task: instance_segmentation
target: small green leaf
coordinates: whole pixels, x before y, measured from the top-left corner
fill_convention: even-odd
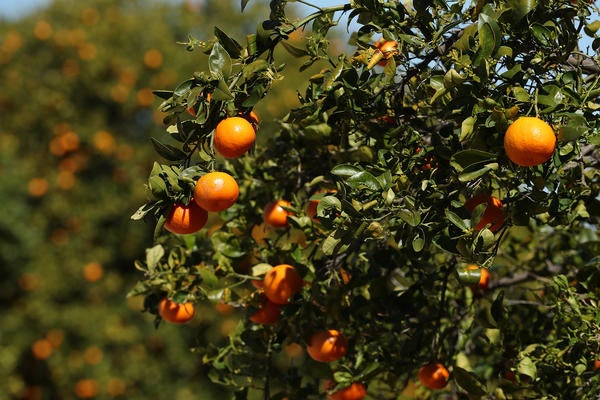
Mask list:
[[[225,49],[221,44],[217,42],[214,45],[209,56],[208,62],[209,66],[209,70],[211,74],[214,79],[228,78],[231,73],[232,68],[232,64],[231,59],[229,55]]]
[[[154,148],[157,153],[164,158],[169,161],[179,161],[183,160],[187,158],[187,156],[184,152],[177,148],[168,144],[164,144],[151,136],[151,141]]]
[[[165,251],[162,245],[158,244],[146,250],[146,265],[150,271],[154,270],[158,265],[165,253]]]
[[[247,79],[251,77],[257,73],[260,72],[264,71],[268,69],[269,65],[266,60],[262,59],[257,59],[251,63],[245,66],[244,66],[242,74],[243,74],[244,79]]]
[[[402,220],[408,224],[413,227],[416,227],[421,222],[421,218],[419,213],[417,211],[413,211],[405,209],[402,209],[398,211],[398,215]]]
[[[306,50],[292,45],[286,41],[282,41],[281,44],[292,56],[298,58],[308,56],[309,54]]]
[[[462,218],[461,218],[455,213],[451,211],[447,210],[445,210],[445,214],[446,218],[447,219],[453,224],[458,227],[461,231],[466,232],[469,230],[466,224]]]
[[[363,169],[359,167],[353,165],[347,164],[341,164],[343,165],[338,165],[333,168],[332,167],[331,173],[337,176],[344,177],[349,177],[354,175],[362,171],[363,171]]]
[[[412,243],[413,250],[416,252],[420,252],[424,247],[425,243],[425,240],[420,236],[418,235],[414,237]]]
[[[479,268],[470,268],[467,266],[464,267],[457,270],[458,278],[460,283],[465,286],[471,286],[476,285],[480,282],[481,272]]]
[[[460,367],[455,366],[453,370],[453,376],[456,383],[470,395],[475,396],[484,396],[486,393],[485,385],[481,378],[476,375],[475,374]]]
[[[221,30],[215,26],[214,31],[215,35],[219,41],[219,42],[227,52],[231,58],[235,59],[240,57],[242,48],[240,44],[236,41],[230,37]]]
[[[351,188],[355,189],[363,187],[374,191],[381,190],[382,188],[379,182],[376,177],[375,177],[370,173],[366,171],[362,171],[349,177],[345,181]]]
[[[522,374],[530,377],[533,379],[535,379],[537,375],[537,369],[535,364],[531,358],[529,357],[523,357],[519,362],[517,366],[517,370],[519,374]]]

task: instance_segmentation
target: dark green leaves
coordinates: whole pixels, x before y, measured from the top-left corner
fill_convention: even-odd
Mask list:
[[[231,57],[222,45],[216,42],[209,56],[209,70],[214,79],[228,78],[231,73],[232,67],[231,61]]]
[[[450,163],[455,170],[459,173],[458,179],[463,182],[467,182],[481,177],[490,171],[498,168],[498,164],[496,161],[496,155],[491,153],[473,149],[456,152],[451,158]]]

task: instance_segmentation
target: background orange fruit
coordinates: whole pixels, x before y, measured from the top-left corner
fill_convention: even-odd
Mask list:
[[[181,324],[185,323],[189,321],[194,317],[195,311],[194,307],[192,303],[188,302],[181,304],[175,302],[167,298],[163,298],[159,303],[158,310],[159,315],[166,321],[177,324]]]
[[[264,283],[264,293],[267,298],[274,303],[279,304],[285,304],[289,303],[289,299],[300,291],[304,283],[301,277],[293,266],[286,264],[281,264],[272,268],[266,273],[263,281]]]
[[[267,204],[264,209],[263,215],[263,219],[266,224],[276,228],[280,228],[288,226],[287,215],[293,215],[282,207],[291,207],[291,205],[288,201],[282,200],[278,200]]]
[[[226,210],[234,204],[239,195],[239,188],[237,183],[232,176],[224,172],[215,171],[206,174],[199,178],[196,184],[194,192],[194,201],[202,208],[208,211],[216,212]]]
[[[486,208],[477,224],[474,228],[476,230],[480,230],[486,227],[493,232],[495,232],[501,228],[505,221],[504,212],[501,201],[496,197],[485,194],[479,194],[468,200],[465,204],[465,206],[469,212],[473,212],[476,207],[481,204],[486,204]]]
[[[196,204],[196,202],[192,200],[187,206],[180,203],[174,205],[167,216],[164,226],[170,232],[177,234],[189,234],[194,233],[201,229],[206,224],[208,217],[208,212]]]
[[[556,143],[556,136],[551,126],[544,121],[536,117],[520,117],[507,128],[504,138],[504,146],[506,154],[511,161],[520,166],[535,166],[543,163],[550,159],[555,149]]]
[[[255,130],[251,123],[242,117],[229,117],[219,122],[215,130],[213,145],[216,151],[223,156],[227,158],[236,158],[241,156],[249,150],[255,141]]]
[[[273,324],[277,322],[280,316],[281,312],[281,305],[271,302],[266,296],[262,295],[262,297],[258,310],[251,316],[250,315],[250,320],[256,323],[263,324]]]
[[[329,400],[362,400],[366,396],[367,392],[365,387],[362,383],[358,382],[354,382],[349,386],[337,391],[329,396],[328,397]]]
[[[318,331],[311,336],[308,342],[306,350],[310,357],[319,362],[332,362],[341,359],[346,354],[348,347],[348,340],[342,333],[337,330],[331,329],[322,331]]]
[[[449,373],[443,364],[439,363],[431,363],[420,367],[418,374],[418,378],[421,383],[426,387],[430,389],[441,389],[445,387],[447,383],[449,377]]]

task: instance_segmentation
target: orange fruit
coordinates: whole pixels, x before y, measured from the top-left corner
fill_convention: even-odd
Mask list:
[[[261,302],[258,310],[251,316],[250,315],[250,320],[256,323],[263,324],[273,324],[277,322],[281,313],[281,305],[275,303],[271,301],[265,296],[261,294]]]
[[[422,385],[430,389],[440,389],[444,388],[447,384],[449,376],[449,373],[445,366],[440,363],[431,363],[421,367],[418,372],[418,378]]]
[[[75,393],[77,397],[82,398],[92,398],[98,395],[99,390],[99,386],[97,381],[93,379],[81,379],[75,383]]]
[[[359,382],[354,382],[349,386],[338,391],[328,396],[328,400],[362,400],[367,394],[365,386]]]
[[[194,307],[192,303],[188,302],[181,304],[175,302],[166,298],[164,298],[159,302],[158,311],[159,314],[165,321],[177,324],[182,324],[187,322],[193,318],[195,311]]]
[[[596,371],[600,369],[600,360],[595,360],[594,363],[594,371]]]
[[[234,204],[239,195],[239,188],[237,183],[233,177],[227,173],[214,171],[206,174],[199,178],[196,184],[194,192],[194,200],[198,206],[208,211],[216,212],[226,210]]]
[[[479,270],[480,272],[480,278],[478,284],[478,288],[483,291],[487,289],[488,287],[491,276],[490,272],[485,268],[481,268],[476,265],[469,265],[466,269],[473,270]]]
[[[306,348],[308,355],[316,361],[328,363],[341,359],[346,354],[348,347],[348,339],[340,332],[333,329],[329,329],[327,330],[319,331],[311,335]]]
[[[236,158],[241,156],[249,150],[255,141],[255,130],[251,123],[242,117],[229,117],[219,122],[215,130],[213,144],[216,151],[226,158]]]
[[[43,339],[39,339],[34,342],[31,347],[31,350],[35,358],[42,360],[47,359],[52,353],[54,349],[50,341],[45,338]]]
[[[465,206],[469,212],[473,212],[476,207],[481,204],[486,204],[486,208],[479,221],[474,228],[476,230],[480,230],[486,227],[493,232],[495,232],[501,228],[505,220],[504,216],[504,212],[501,201],[496,197],[485,194],[479,194],[468,200],[465,204]]]
[[[536,117],[520,117],[507,128],[504,138],[504,147],[507,157],[514,163],[520,166],[535,166],[543,163],[550,159],[555,150],[556,142],[556,137],[555,133],[550,125],[544,121]]]
[[[98,281],[102,278],[104,273],[103,268],[99,263],[95,262],[89,262],[84,266],[83,271],[83,275],[85,280],[89,282],[94,282]]]
[[[267,204],[264,209],[263,215],[263,219],[266,224],[276,228],[280,228],[287,227],[288,223],[287,219],[288,215],[292,215],[293,214],[282,207],[291,207],[290,202],[283,200],[278,200]]]
[[[300,292],[304,282],[294,267],[287,264],[281,264],[272,268],[266,273],[263,281],[264,283],[264,293],[267,298],[274,303],[279,304],[285,304],[289,303],[289,298]]]
[[[180,203],[174,205],[167,216],[164,226],[170,232],[177,234],[191,234],[196,232],[202,228],[206,224],[208,217],[208,212],[199,206],[193,199],[187,206]]]

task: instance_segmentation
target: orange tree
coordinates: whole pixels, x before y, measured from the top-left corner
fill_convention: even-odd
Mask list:
[[[598,299],[599,154],[597,150],[600,69],[592,53],[600,46],[590,4],[584,1],[449,1],[391,2],[383,0],[358,0],[324,7],[309,4],[306,16],[295,17],[286,1],[270,1],[269,16],[242,40],[216,27],[212,39],[189,38],[188,49],[208,53],[208,64],[172,90],[156,90],[167,133],[151,142],[159,155],[147,183],[151,198],[132,217],[151,221],[156,240],[135,266],[145,273],[130,295],[144,295],[146,309],[155,315],[160,299],[195,303],[198,312],[214,303],[225,303],[239,310],[240,321],[226,342],[195,346],[214,381],[233,389],[236,399],[311,399],[346,396],[365,397],[364,391],[345,388],[366,386],[366,398],[597,398],[600,388],[593,362],[600,357]],[[299,105],[278,121],[279,130],[270,138],[256,131],[257,144],[226,159],[214,144],[215,129],[221,121],[243,121],[257,104],[279,101],[268,93],[274,81],[284,81],[287,71],[274,50],[282,47],[301,59],[306,78]],[[211,171],[227,172],[240,185],[237,201],[192,235],[173,235],[162,227],[173,204],[195,202],[196,181]],[[348,16],[349,50],[331,54],[328,36],[342,14]],[[271,300],[268,323],[257,323],[254,314],[268,305]],[[303,46],[288,42],[297,31],[308,31]],[[307,72],[316,61],[326,61],[323,69]],[[222,134],[235,141],[238,127]],[[590,44],[581,50],[578,43],[585,34]]]

